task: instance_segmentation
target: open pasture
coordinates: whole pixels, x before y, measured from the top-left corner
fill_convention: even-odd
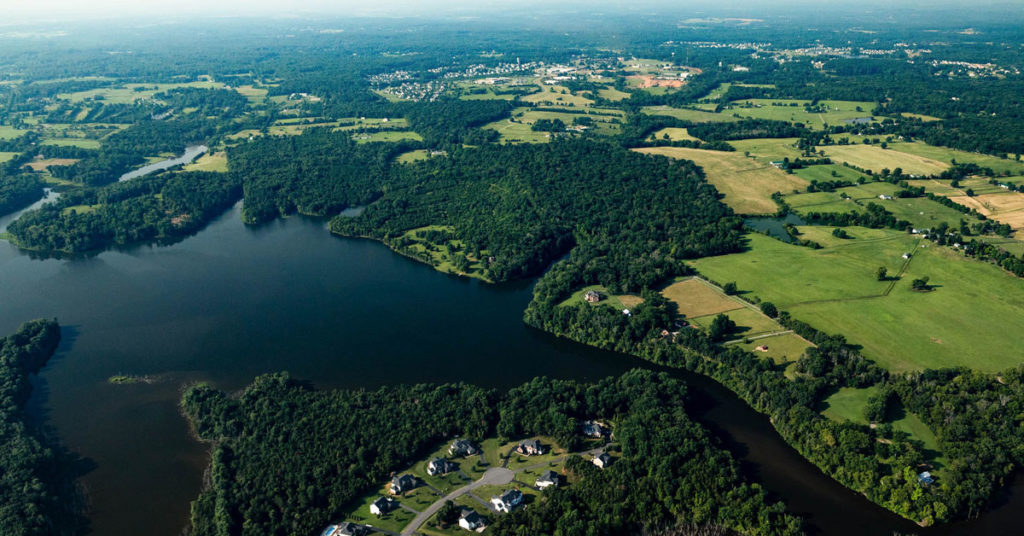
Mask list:
[[[224,84],[207,80],[182,83],[163,84],[151,83],[126,84],[122,86],[95,89],[71,93],[59,94],[58,98],[76,103],[88,100],[98,99],[111,104],[130,104],[140,99],[152,99],[155,95],[172,89],[189,87],[194,88],[210,89],[223,88]]]
[[[736,152],[728,152],[672,147],[637,148],[637,151],[645,154],[666,156],[671,158],[691,160],[703,168],[707,180],[717,188],[724,196],[724,202],[739,214],[767,214],[776,212],[777,206],[770,196],[776,192],[786,192],[805,189],[809,182],[794,175],[789,175],[770,165],[765,165]]]
[[[904,174],[908,174],[922,176],[937,175],[949,168],[949,164],[926,157],[890,149],[886,149],[873,145],[831,145],[818,148],[834,162],[840,163],[845,162],[862,169],[878,172],[885,168],[892,170],[900,167]]]
[[[673,283],[668,286],[661,291],[662,295],[677,305],[679,313],[688,318],[696,318],[725,312],[744,307],[737,299],[726,295],[723,292],[698,278],[686,278]]]
[[[680,108],[665,106],[649,106],[643,108],[641,112],[653,115],[663,115],[673,117],[679,119],[696,123],[711,122],[735,122],[740,120],[741,118],[730,115],[686,108]]]
[[[78,159],[59,158],[53,158],[49,159],[43,159],[35,160],[24,165],[30,168],[34,171],[44,171],[51,166],[69,166],[78,162]]]
[[[564,86],[558,85],[538,84],[540,91],[524,96],[520,97],[520,101],[540,106],[561,106],[584,107],[589,106],[595,102],[585,97],[573,94],[569,89]]]
[[[796,147],[797,138],[759,138],[757,139],[750,139],[729,141],[728,143],[735,148],[737,153],[745,155],[749,153],[749,157],[763,164],[767,164],[773,161],[780,161],[787,157],[791,160],[801,157],[801,153]]]
[[[199,158],[193,162],[186,165],[181,169],[184,171],[197,171],[224,172],[228,172],[228,162],[227,153],[222,150],[217,152],[208,152],[204,154]]]
[[[889,149],[949,164],[953,162],[962,163],[973,163],[983,167],[991,168],[996,173],[1008,172],[1014,174],[1024,173],[1024,162],[1017,161],[1012,159],[1004,159],[994,156],[968,152],[942,147],[930,145],[919,141],[913,142],[895,142],[889,144]]]
[[[997,193],[977,195],[972,197],[962,196],[951,197],[950,199],[962,205],[975,209],[982,214],[996,221],[1010,225],[1015,230],[1024,229],[1024,194],[1017,192]]]
[[[864,355],[891,371],[901,372],[931,368],[963,366],[987,372],[995,372],[1024,363],[1024,352],[1017,333],[1007,323],[1024,315],[1024,285],[994,265],[965,258],[951,248],[939,247],[902,232],[847,227],[854,239],[828,242],[830,227],[800,227],[804,235],[827,246],[819,250],[787,244],[756,234],[748,235],[750,249],[743,253],[695,260],[692,265],[707,276],[720,281],[736,281],[739,288],[790,312],[794,317],[828,333],[844,333],[850,342],[861,346]],[[926,276],[936,287],[932,292],[916,292],[910,289],[912,279]],[[874,271],[880,266],[886,267],[891,277],[899,276],[899,280],[877,281]],[[913,253],[909,260],[901,259],[902,253]]]
[[[770,358],[777,364],[794,363],[813,345],[798,335],[791,333],[783,333],[775,335],[762,337],[746,342],[742,340],[734,344],[758,356]]]
[[[693,141],[699,141],[697,138],[689,134],[688,130],[685,128],[670,127],[661,129],[651,134],[650,138],[652,141],[666,139],[673,141],[682,141],[686,140]]]
[[[812,129],[821,129],[828,125],[842,125],[846,121],[864,118],[872,118],[871,111],[876,105],[870,102],[844,101],[819,101],[819,105],[827,108],[827,111],[815,112],[807,112],[804,106],[811,101],[780,99],[746,99],[739,101],[732,101],[721,113],[727,115],[735,114],[748,118],[774,120],[795,123],[801,123]],[[877,116],[874,120],[882,120]]]

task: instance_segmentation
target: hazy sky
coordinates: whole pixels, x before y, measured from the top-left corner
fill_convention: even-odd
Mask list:
[[[442,16],[475,15],[494,9],[512,10],[526,13],[536,8],[548,12],[563,6],[568,10],[587,9],[645,11],[664,9],[676,12],[687,9],[714,11],[755,11],[774,8],[801,6],[820,9],[824,4],[835,5],[835,0],[660,0],[574,0],[567,2],[560,0],[261,0],[0,0],[0,11],[3,15],[3,22],[18,22],[28,19],[58,20],[168,14],[219,16],[307,16],[318,14],[364,16],[393,16],[397,17],[438,15]],[[876,7],[882,8],[944,5],[949,6],[966,5],[960,0],[847,0],[840,2],[849,6]],[[997,5],[1024,5],[1024,0],[975,0],[967,2],[976,9]]]

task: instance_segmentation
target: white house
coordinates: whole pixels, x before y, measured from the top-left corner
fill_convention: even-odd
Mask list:
[[[383,515],[390,511],[394,508],[394,501],[390,498],[381,496],[370,505],[370,512],[375,515]]]
[[[482,531],[486,526],[486,522],[485,518],[475,511],[470,509],[463,509],[460,516],[459,525],[462,529],[479,532]]]
[[[552,486],[557,487],[560,485],[561,480],[561,476],[552,471],[548,470],[542,474],[538,478],[535,483],[536,487],[542,490]]]
[[[390,493],[397,495],[416,487],[417,483],[416,478],[408,474],[399,476],[395,476],[392,480],[389,487]]]
[[[606,452],[602,452],[594,457],[592,463],[598,467],[602,469],[606,467],[610,464],[612,459]]]
[[[504,491],[500,496],[492,497],[490,501],[494,507],[496,511],[506,513],[510,512],[523,503],[523,493],[515,489]]]

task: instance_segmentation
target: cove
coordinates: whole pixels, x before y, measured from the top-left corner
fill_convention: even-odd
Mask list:
[[[199,491],[207,459],[205,446],[191,439],[186,421],[178,413],[177,403],[184,385],[202,380],[227,391],[242,388],[259,374],[284,370],[321,388],[373,388],[397,384],[463,381],[493,388],[508,388],[538,376],[593,380],[638,367],[658,368],[630,356],[594,349],[540,332],[521,323],[522,312],[530,298],[532,281],[496,286],[443,274],[395,253],[375,242],[331,236],[324,220],[294,217],[259,226],[244,226],[238,204],[197,235],[167,247],[144,246],[68,260],[37,260],[0,241],[0,332],[9,333],[28,318],[58,317],[65,337],[59,351],[36,381],[30,408],[34,417],[49,425],[67,447],[95,465],[81,480],[89,495],[93,533],[100,535],[138,533],[174,536],[187,525],[189,503]],[[672,370],[692,387],[697,417],[740,455],[746,469],[796,513],[806,515],[813,530],[824,534],[931,533],[969,534],[999,529],[1013,533],[1021,515],[1024,493],[1010,492],[1000,508],[973,522],[924,531],[839,485],[802,458],[779,437],[766,418],[709,378]],[[110,384],[108,378],[118,374],[147,376],[149,383]]]
[[[208,147],[204,145],[194,145],[186,147],[181,156],[167,159],[147,165],[121,175],[118,179],[118,183],[126,181],[159,171],[165,170],[176,166],[190,163],[196,158],[207,151]]]

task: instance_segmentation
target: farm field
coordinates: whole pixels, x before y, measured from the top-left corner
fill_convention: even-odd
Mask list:
[[[726,295],[716,288],[698,278],[683,278],[669,285],[661,291],[662,295],[677,304],[679,313],[687,318],[694,318],[712,315],[744,307],[742,303],[735,298]]]
[[[820,105],[827,106],[829,110],[824,113],[808,113],[803,106],[810,101],[781,99],[747,99],[739,101],[733,101],[720,113],[724,115],[736,114],[744,117],[802,123],[812,129],[821,129],[828,125],[842,125],[846,121],[861,118],[872,118],[871,111],[876,103],[866,102],[826,100],[819,101]],[[880,116],[873,119],[880,122]],[[789,106],[795,102],[796,106]],[[744,106],[749,103],[751,107]]]
[[[542,110],[533,110],[529,108],[518,108],[513,111],[511,119],[504,119],[493,122],[483,127],[498,131],[501,135],[501,142],[506,143],[545,143],[551,140],[551,135],[547,132],[532,131],[531,126],[539,119],[559,119],[567,126],[571,126],[576,118],[587,117],[594,121],[593,131],[602,134],[613,134],[618,131],[618,125],[610,122],[621,117],[621,112],[613,110],[592,109],[585,115],[574,113],[561,112]]]
[[[101,145],[100,140],[79,138],[51,138],[41,142],[42,145],[69,146],[73,146],[85,149],[99,149]]]
[[[739,308],[722,313],[736,323],[737,329],[733,338],[738,339],[757,336],[786,330],[772,319],[749,307],[744,306]],[[709,329],[714,318],[719,315],[713,314],[706,316],[691,319],[693,324],[704,329]]]
[[[0,163],[7,162],[15,157],[20,153],[14,152],[0,152]]]
[[[19,129],[6,125],[0,125],[0,139],[11,139],[16,138],[27,132],[27,130]]]
[[[673,147],[637,148],[640,153],[666,156],[671,158],[692,160],[704,169],[707,180],[717,188],[724,196],[724,202],[739,214],[767,214],[776,212],[777,206],[770,196],[776,192],[787,192],[796,189],[803,189],[808,185],[807,181],[793,175],[789,175],[774,167],[761,164],[737,153]]]
[[[964,196],[953,196],[949,198],[961,205],[973,208],[982,214],[996,221],[1010,225],[1015,230],[1024,229],[1024,194],[1017,192],[1002,192],[988,194],[976,195],[972,197]]]
[[[49,159],[45,159],[35,160],[24,165],[30,168],[34,171],[45,171],[50,166],[67,166],[72,165],[79,161],[78,159],[56,158]],[[1,157],[0,160],[4,160]]]
[[[779,161],[785,158],[795,159],[801,157],[801,152],[796,149],[797,138],[760,138],[756,139],[736,140],[727,142],[740,154],[749,153],[750,158],[767,165],[770,161]]]
[[[865,175],[851,168],[841,165],[831,164],[829,165],[815,165],[793,170],[796,175],[808,181],[817,181],[822,182],[829,181],[842,180],[854,182],[861,178],[868,179]]]
[[[779,365],[796,362],[812,344],[794,333],[785,333],[755,339],[749,342],[739,341],[736,345],[759,356],[766,356]],[[757,350],[761,348],[767,347],[767,351]]]
[[[422,137],[417,133],[413,131],[405,131],[386,130],[374,132],[362,133],[353,134],[353,138],[358,142],[385,142],[414,141],[422,141]]]
[[[930,145],[919,141],[913,142],[896,142],[889,144],[889,149],[930,159],[950,164],[954,161],[961,163],[974,163],[980,166],[990,168],[997,173],[1007,172],[1017,174],[1024,172],[1024,162],[1008,159],[1002,159],[994,156],[968,152],[942,147]]]
[[[861,345],[865,356],[894,372],[961,366],[991,373],[1024,363],[1024,355],[1017,334],[999,319],[1019,318],[1024,308],[1024,286],[993,265],[964,258],[953,250],[927,243],[919,244],[919,239],[901,232],[847,227],[854,240],[840,240],[830,236],[830,228],[799,227],[806,237],[826,246],[818,250],[787,244],[758,234],[748,234],[751,249],[747,252],[692,261],[692,265],[705,275],[718,281],[736,281],[741,291],[774,303],[794,316],[827,333],[843,333],[852,343]],[[921,293],[910,290],[912,280],[926,275],[937,288],[931,292]],[[885,266],[891,275],[901,274],[900,280],[879,282],[873,275],[879,266]],[[900,257],[906,252],[914,253],[908,262]]]
[[[697,137],[691,136],[686,128],[668,127],[657,131],[651,134],[651,140],[658,140],[667,139],[673,141],[680,141],[684,140],[699,141]]]
[[[183,171],[199,171],[228,172],[228,162],[227,153],[223,151],[219,151],[215,153],[209,152],[203,155],[192,163],[183,166]]]
[[[697,110],[686,108],[677,108],[665,106],[650,106],[642,108],[642,112],[651,115],[664,115],[695,123],[712,122],[735,122],[741,120],[739,117],[706,111]]]
[[[878,172],[885,168],[892,170],[900,167],[905,174],[924,176],[937,175],[951,166],[943,162],[925,157],[891,149],[884,149],[874,145],[832,145],[819,148],[834,162],[845,162],[860,168]]]
[[[613,87],[609,86],[598,91],[598,95],[603,98],[608,100],[617,102],[618,101],[629,98],[631,94],[627,92],[618,90]]]
[[[100,88],[72,93],[58,94],[59,98],[75,103],[99,97],[104,103],[113,104],[130,104],[139,99],[151,99],[157,94],[172,89],[189,87],[209,89],[222,88],[225,84],[209,81],[193,81],[195,82],[164,84],[149,83],[143,84],[128,84],[118,87]]]

